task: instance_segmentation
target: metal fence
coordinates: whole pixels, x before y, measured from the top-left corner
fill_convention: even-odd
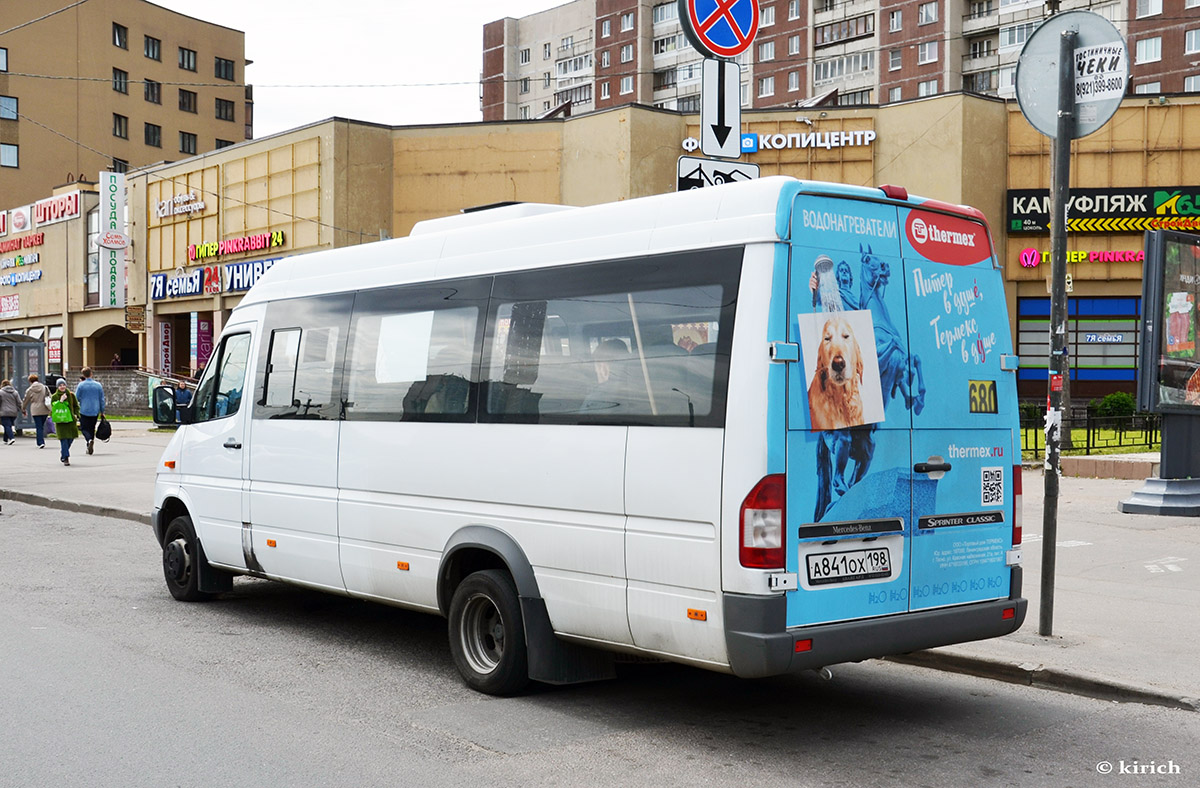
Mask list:
[[[1081,454],[1106,453],[1114,450],[1151,451],[1160,444],[1161,417],[1155,414],[1136,414],[1126,417],[1100,417],[1091,415],[1063,418],[1063,441],[1060,447],[1063,453]],[[1033,419],[1021,418],[1022,451],[1026,454],[1043,455],[1045,447],[1044,423],[1041,418]]]

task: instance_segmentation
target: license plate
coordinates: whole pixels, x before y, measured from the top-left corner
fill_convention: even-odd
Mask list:
[[[885,547],[833,553],[811,554],[807,556],[808,581],[810,585],[822,585],[890,577],[891,573],[890,551]]]

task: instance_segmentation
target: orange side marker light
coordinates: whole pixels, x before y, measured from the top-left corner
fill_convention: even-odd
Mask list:
[[[176,465],[176,461],[172,460],[167,460],[169,461],[164,461],[164,466],[169,469],[175,469]]]
[[[408,562],[401,561],[397,561],[397,569],[401,571],[409,571],[410,566]]]
[[[692,620],[703,621],[707,621],[707,613],[705,610],[693,609],[689,608],[687,611],[687,617]]]
[[[276,547],[276,543],[277,544],[275,539],[267,539],[267,546],[272,548]]]

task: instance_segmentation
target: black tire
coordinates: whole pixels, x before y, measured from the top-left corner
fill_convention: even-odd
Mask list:
[[[468,686],[483,693],[494,695],[508,695],[518,692],[529,683],[527,649],[519,600],[513,580],[507,573],[499,570],[485,570],[471,574],[455,590],[449,610],[449,635],[451,652],[457,668]]]
[[[176,600],[190,602],[205,601],[212,598],[214,594],[199,590],[199,544],[189,516],[178,516],[169,523],[164,535],[163,544],[163,563],[164,577],[169,591]]]

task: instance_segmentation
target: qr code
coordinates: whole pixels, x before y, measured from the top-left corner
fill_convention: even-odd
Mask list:
[[[982,506],[997,505],[1004,505],[1004,469],[1001,467],[981,468],[982,474],[981,480],[982,500]]]

